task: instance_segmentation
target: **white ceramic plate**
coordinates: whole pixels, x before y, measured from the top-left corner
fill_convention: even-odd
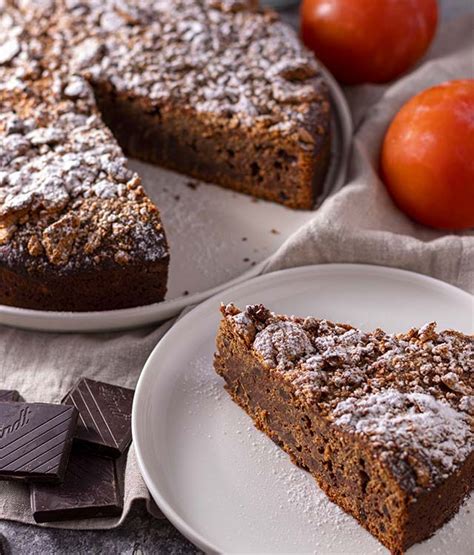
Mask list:
[[[309,474],[293,465],[286,456],[272,441],[254,428],[249,417],[232,402],[223,388],[223,380],[214,373],[212,366],[215,336],[219,320],[219,303],[232,301],[242,307],[250,303],[262,302],[275,311],[303,316],[310,315],[351,323],[368,331],[379,326],[390,332],[402,331],[435,319],[442,328],[451,327],[472,333],[474,302],[469,294],[439,281],[417,274],[382,267],[338,264],[298,268],[266,275],[229,289],[205,302],[178,321],[153,351],[141,375],[135,397],[132,423],[135,446],[142,474],[154,499],[172,523],[196,545],[207,552],[244,553],[266,553],[371,554],[387,552],[370,534],[326,498]],[[410,554],[467,554],[472,547],[472,514],[474,503],[472,498],[454,519],[429,540],[412,548]]]
[[[264,260],[276,251],[286,239],[313,216],[313,211],[292,210],[270,202],[260,201],[216,186],[198,182],[185,176],[133,160],[129,165],[140,174],[148,194],[160,208],[171,247],[171,262],[167,296],[164,302],[131,309],[97,312],[76,313],[27,310],[0,305],[0,323],[26,328],[53,331],[101,331],[128,328],[166,319],[180,312],[185,306],[197,303],[236,282],[240,282],[259,273]],[[352,136],[352,124],[349,110],[341,90],[330,74],[323,70],[330,89],[333,109],[332,132],[333,139],[331,164],[321,200],[340,189],[344,183]]]

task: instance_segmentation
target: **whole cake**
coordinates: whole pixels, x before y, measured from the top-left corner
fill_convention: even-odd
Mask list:
[[[474,338],[455,331],[437,331],[434,323],[397,335],[388,334],[379,329],[371,333],[365,333],[350,326],[312,318],[299,318],[276,315],[261,305],[248,306],[244,312],[230,304],[221,308],[223,316],[217,338],[215,369],[225,380],[226,388],[232,397],[253,419],[256,425],[289,454],[293,462],[310,472],[329,498],[350,514],[394,554],[401,554],[410,546],[429,537],[458,511],[460,504],[474,486],[474,397],[473,382],[474,360]]]
[[[302,47],[293,31],[272,12],[259,9],[254,1],[244,0],[0,0],[0,304],[51,310],[102,310],[146,304],[164,299],[169,261],[169,251],[159,212],[142,189],[139,177],[128,169],[124,153],[239,191],[297,208],[310,208],[322,183],[329,159],[329,107],[327,91],[312,55]]]

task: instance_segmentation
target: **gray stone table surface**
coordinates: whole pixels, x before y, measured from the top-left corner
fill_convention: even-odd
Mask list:
[[[106,531],[85,531],[48,529],[4,521],[0,521],[0,555],[16,555],[20,554],[37,555],[108,554],[141,555],[164,554],[177,555],[198,553],[197,549],[166,520],[158,520],[148,515],[144,506],[137,505],[120,528]],[[473,0],[440,0],[441,22],[454,18],[473,9]],[[293,24],[297,25],[297,10],[293,8],[283,12],[284,17]]]

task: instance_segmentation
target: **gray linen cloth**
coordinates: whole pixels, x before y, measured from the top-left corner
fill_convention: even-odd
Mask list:
[[[356,131],[347,185],[315,212],[314,218],[291,237],[265,265],[265,271],[303,265],[336,262],[356,262],[387,265],[412,270],[436,277],[470,291],[474,291],[474,235],[473,231],[448,235],[415,224],[396,209],[376,175],[380,142],[391,119],[403,103],[419,91],[446,80],[474,76],[472,30],[474,19],[472,15],[447,25],[440,31],[429,54],[414,71],[390,86],[364,86],[346,90],[352,110]],[[81,375],[133,388],[149,354],[171,323],[157,328],[148,328],[113,334],[67,335],[30,332],[0,327],[0,389],[18,389],[28,401],[59,401]],[[158,516],[159,512],[152,502],[140,475],[133,448],[129,452],[126,470],[124,510],[121,518],[76,521],[58,525],[69,528],[109,528],[119,525],[135,500],[144,499],[151,512]],[[11,482],[0,482],[0,518],[32,523],[27,486]]]

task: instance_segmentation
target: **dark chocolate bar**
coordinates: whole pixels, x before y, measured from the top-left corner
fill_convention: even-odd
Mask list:
[[[93,449],[95,453],[116,458],[125,452],[131,441],[131,414],[134,392],[133,390],[89,379],[83,377],[62,402],[75,406],[80,414],[74,439],[79,443],[86,444]]]
[[[73,407],[60,405],[36,403],[2,402],[0,406],[0,479],[14,479],[53,482],[60,482],[64,477],[69,457],[78,416],[78,411]]]
[[[116,461],[109,458],[101,457],[84,450],[80,447],[74,447],[70,459],[64,483],[56,486],[44,484],[33,484],[30,490],[31,506],[34,518],[37,523],[101,517],[119,516],[122,511],[122,495],[117,477]]]
[[[17,390],[0,390],[0,402],[16,402],[20,400],[20,396]]]

